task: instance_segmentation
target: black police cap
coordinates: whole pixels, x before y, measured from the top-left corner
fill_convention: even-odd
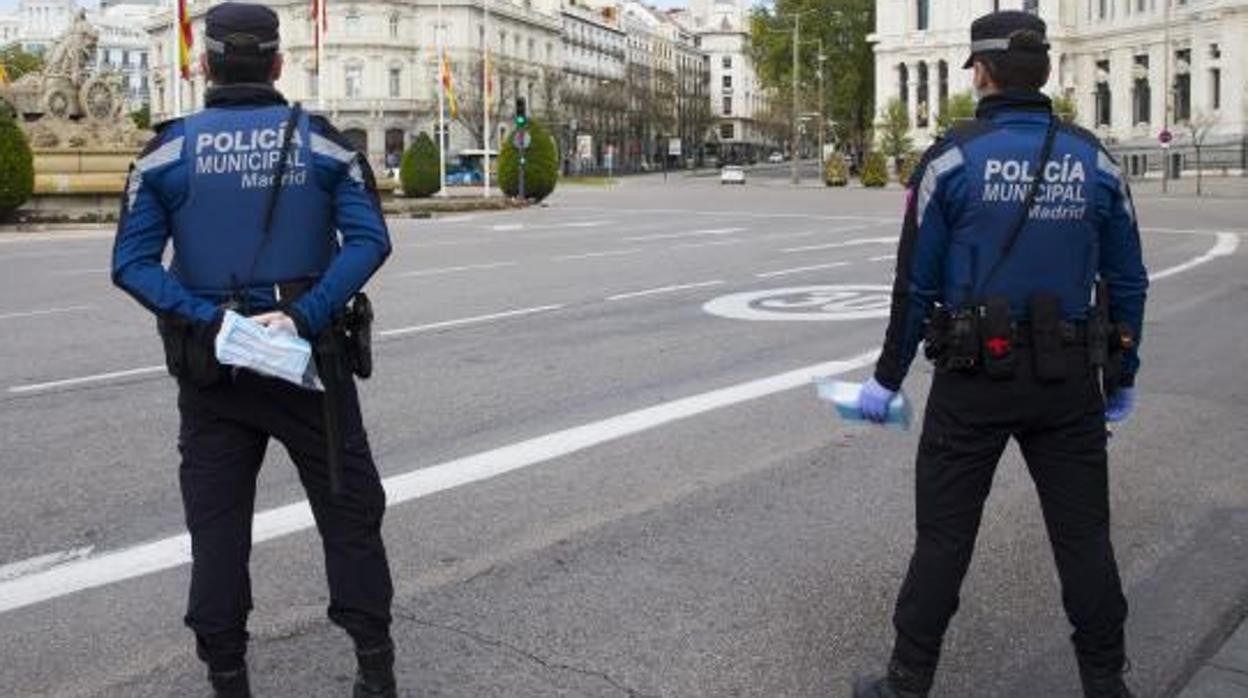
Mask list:
[[[1047,27],[1044,21],[1032,13],[1014,10],[995,12],[980,17],[971,24],[971,53],[963,67],[971,69],[975,56],[985,53],[1027,50],[1047,52],[1049,46],[1046,36]],[[1032,31],[1038,33],[1044,41],[1041,47],[1019,46],[1014,37],[1019,31]]]
[[[239,2],[225,2],[209,9],[206,15],[205,44],[209,52],[221,54],[230,53],[274,53],[279,48],[279,18],[273,10],[263,5]]]

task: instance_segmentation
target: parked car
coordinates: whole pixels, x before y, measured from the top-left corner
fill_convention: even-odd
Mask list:
[[[721,184],[740,184],[744,185],[746,181],[745,169],[741,166],[731,165],[721,168]]]
[[[446,182],[448,186],[463,185],[478,185],[483,183],[483,177],[481,172],[477,170],[459,165],[452,165],[447,167],[446,176]]]
[[[784,162],[785,158],[779,151],[773,151],[770,155],[768,159],[769,162],[774,164]]]

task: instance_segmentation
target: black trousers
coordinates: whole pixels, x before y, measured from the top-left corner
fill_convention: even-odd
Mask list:
[[[1084,351],[1066,350],[1073,375],[1062,383],[1042,383],[1034,377],[1028,353],[1021,353],[1015,378],[996,382],[980,374],[937,372],[927,406],[916,466],[917,543],[896,606],[894,620],[897,636],[893,658],[920,672],[935,672],[946,628],[959,605],[959,590],[972,556],[983,509],[1000,456],[1011,436],[1018,442],[1037,490],[1060,579],[1064,609],[1075,630],[1072,637],[1081,668],[1097,674],[1119,672],[1124,664],[1124,626],[1127,608],[1111,543],[1104,404]]]
[[[341,494],[330,496],[322,394],[239,370],[230,381],[203,389],[180,382],[180,482],[193,556],[191,585],[185,622],[196,634],[198,653],[212,671],[229,671],[242,666],[248,638],[246,623],[252,605],[249,563],[256,480],[270,437],[284,445],[295,464],[322,539],[330,594],[328,617],[351,635],[358,649],[372,649],[390,643],[392,582],[381,534],[385,497],[369,448],[354,384],[348,381],[340,402],[344,447]]]

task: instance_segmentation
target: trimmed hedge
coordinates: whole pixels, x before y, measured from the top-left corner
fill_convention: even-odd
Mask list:
[[[900,161],[898,167],[898,180],[901,185],[906,186],[909,182],[914,171],[917,167],[921,158],[921,154],[915,151],[910,151]]]
[[[843,157],[839,154],[833,153],[825,164],[824,171],[824,181],[826,186],[835,187],[843,187],[847,185],[849,180],[849,173]]]
[[[0,108],[0,220],[8,220],[20,206],[28,201],[33,192],[34,180],[33,155],[26,137],[7,110]]]
[[[531,135],[531,144],[526,152],[525,173],[525,198],[535,201],[541,201],[553,192],[557,183],[559,172],[559,162],[557,148],[553,138],[547,129],[536,121],[531,119],[527,128]],[[506,195],[516,197],[519,192],[519,154],[512,141],[510,133],[501,147],[498,164],[498,174],[499,186]]]
[[[889,178],[887,163],[884,154],[879,151],[869,151],[865,157],[861,177],[862,184],[866,187],[883,187],[887,185]]]
[[[441,155],[438,147],[426,132],[421,132],[403,155],[400,166],[400,181],[403,192],[407,197],[426,198],[440,191],[440,163]]]

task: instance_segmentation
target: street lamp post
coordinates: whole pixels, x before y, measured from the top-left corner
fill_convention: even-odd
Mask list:
[[[793,29],[792,84],[791,162],[791,183],[796,186],[800,184],[800,171],[798,139],[798,121],[799,99],[798,91],[800,67],[800,23],[801,13],[795,13],[793,17],[794,21]]]

